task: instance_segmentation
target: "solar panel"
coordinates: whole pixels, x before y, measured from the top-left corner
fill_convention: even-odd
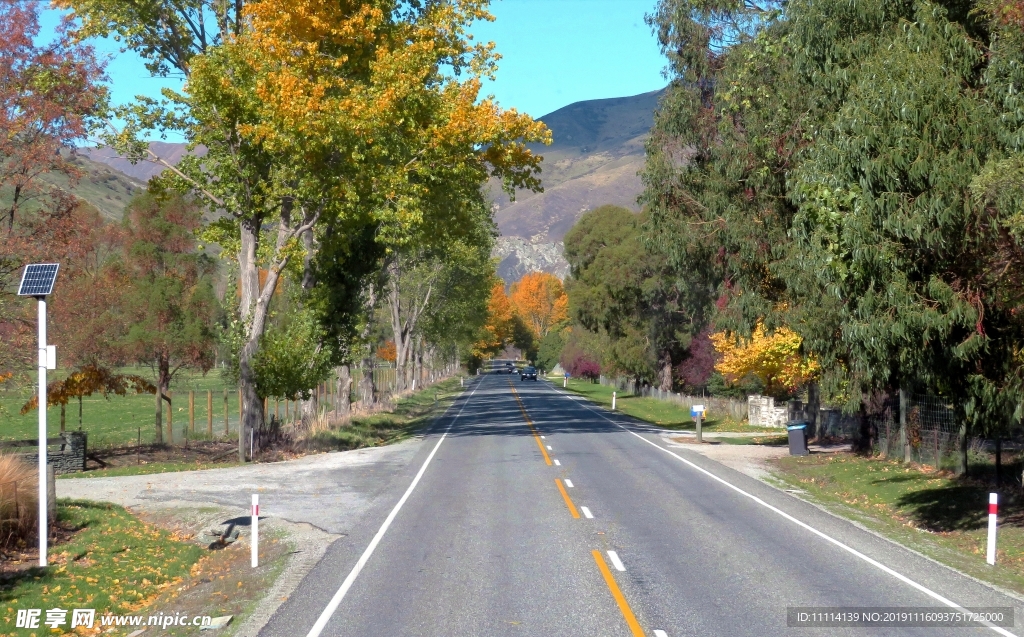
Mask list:
[[[59,266],[59,264],[32,264],[26,266],[23,275],[18,294],[24,296],[43,296],[51,294]]]

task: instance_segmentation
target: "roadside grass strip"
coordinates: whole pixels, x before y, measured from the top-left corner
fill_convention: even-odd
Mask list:
[[[203,547],[138,519],[124,508],[109,504],[86,501],[60,500],[58,504],[58,520],[62,528],[75,530],[68,540],[51,547],[49,552],[50,566],[46,568],[35,567],[6,575],[0,586],[0,611],[7,627],[14,626],[17,609],[43,609],[55,608],[68,609],[78,608],[94,609],[97,617],[110,613],[117,615],[134,613],[145,607],[163,592],[187,578],[205,553]],[[23,634],[16,631],[2,634]]]
[[[971,466],[971,478],[958,478],[949,472],[877,457],[867,457],[850,453],[835,453],[774,459],[772,477],[785,487],[801,490],[801,496],[862,524],[900,543],[972,576],[1024,594],[1024,498],[1016,491],[1019,487],[1007,485],[1000,489],[994,488],[994,463],[987,465],[978,460]],[[988,493],[1000,491],[996,566],[985,564]],[[1003,466],[1004,475],[1019,475],[1020,465],[1007,463]]]
[[[630,630],[633,637],[644,637],[645,634],[634,614],[628,602],[618,586],[600,551],[593,549],[592,554],[603,577]]]
[[[552,466],[552,461],[547,452],[539,434],[534,425],[529,417],[514,385],[510,380],[509,385],[525,420],[530,429],[547,465]],[[552,448],[548,445],[547,449]]]
[[[874,559],[817,529],[707,470],[635,432],[628,427],[617,422],[600,411],[588,405],[584,406],[604,419],[647,444],[673,457],[686,465],[770,511],[806,530],[842,550],[915,589],[934,600],[958,612],[966,614],[970,612],[960,605]],[[1017,637],[1014,633],[988,622],[978,622],[991,630],[1006,637]],[[595,551],[595,558],[600,560],[600,553]]]
[[[577,509],[561,481],[556,479],[555,482],[571,514],[574,519],[579,519],[580,515]]]

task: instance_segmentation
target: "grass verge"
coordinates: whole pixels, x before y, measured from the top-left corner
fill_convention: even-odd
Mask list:
[[[187,578],[204,553],[204,549],[176,535],[141,521],[121,507],[96,502],[61,500],[58,504],[58,523],[66,538],[50,550],[50,566],[44,569],[36,567],[26,568],[16,560],[6,561],[0,583],[0,608],[4,620],[3,635],[30,635],[30,630],[15,628],[17,609],[42,609],[42,620],[46,620],[46,610],[54,608],[68,609],[87,608],[95,609],[97,618],[105,613],[128,614],[143,608],[165,591]],[[59,634],[70,631],[70,611],[66,624],[53,631],[44,625],[35,634]]]
[[[677,404],[652,398],[632,396],[617,396],[616,410],[630,416],[670,430],[695,430],[695,424],[686,408]],[[567,388],[571,391],[599,404],[611,407],[613,388],[599,384],[577,379],[569,379]],[[712,415],[702,423],[702,432],[777,432],[778,429],[751,426],[745,423],[726,418],[716,417]]]
[[[924,467],[904,465],[895,461],[843,452],[796,457],[789,456],[773,460],[773,477],[782,487],[802,490],[801,496],[839,515],[856,521],[895,541],[974,577],[1024,594],[1024,501],[1015,488],[1005,490],[1001,497],[997,559],[994,567],[985,563],[988,493],[994,490],[985,479],[960,478]]]
[[[461,391],[459,378],[453,377],[399,400],[393,411],[353,417],[348,424],[317,432],[306,439],[305,444],[312,451],[346,450],[391,444],[405,439],[414,434],[449,407]]]

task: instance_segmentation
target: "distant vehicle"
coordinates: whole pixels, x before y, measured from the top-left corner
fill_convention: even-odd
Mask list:
[[[512,374],[516,373],[517,370],[513,362],[507,362],[506,365],[506,370],[508,374]]]
[[[535,367],[531,366],[527,366],[520,372],[521,380],[531,379],[537,382],[537,371]]]

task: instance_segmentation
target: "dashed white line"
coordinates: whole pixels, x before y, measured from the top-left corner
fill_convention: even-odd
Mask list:
[[[560,466],[560,462],[557,458],[556,460],[555,458],[554,463],[556,466]]]
[[[546,446],[546,447],[549,451],[552,450],[552,447],[549,445]]]
[[[663,630],[654,630],[653,632],[655,637],[667,637],[667,633]]]
[[[543,435],[540,436],[541,439],[545,439],[545,436]]]
[[[608,550],[607,553],[614,567],[619,571],[624,571],[626,570],[624,565],[615,551]]]
[[[591,512],[588,507],[582,506],[581,505],[580,509],[584,515],[584,517],[588,519],[592,519],[593,518],[593,514]]]
[[[571,480],[569,479],[564,479],[564,482],[567,487],[572,488],[574,486]]]

